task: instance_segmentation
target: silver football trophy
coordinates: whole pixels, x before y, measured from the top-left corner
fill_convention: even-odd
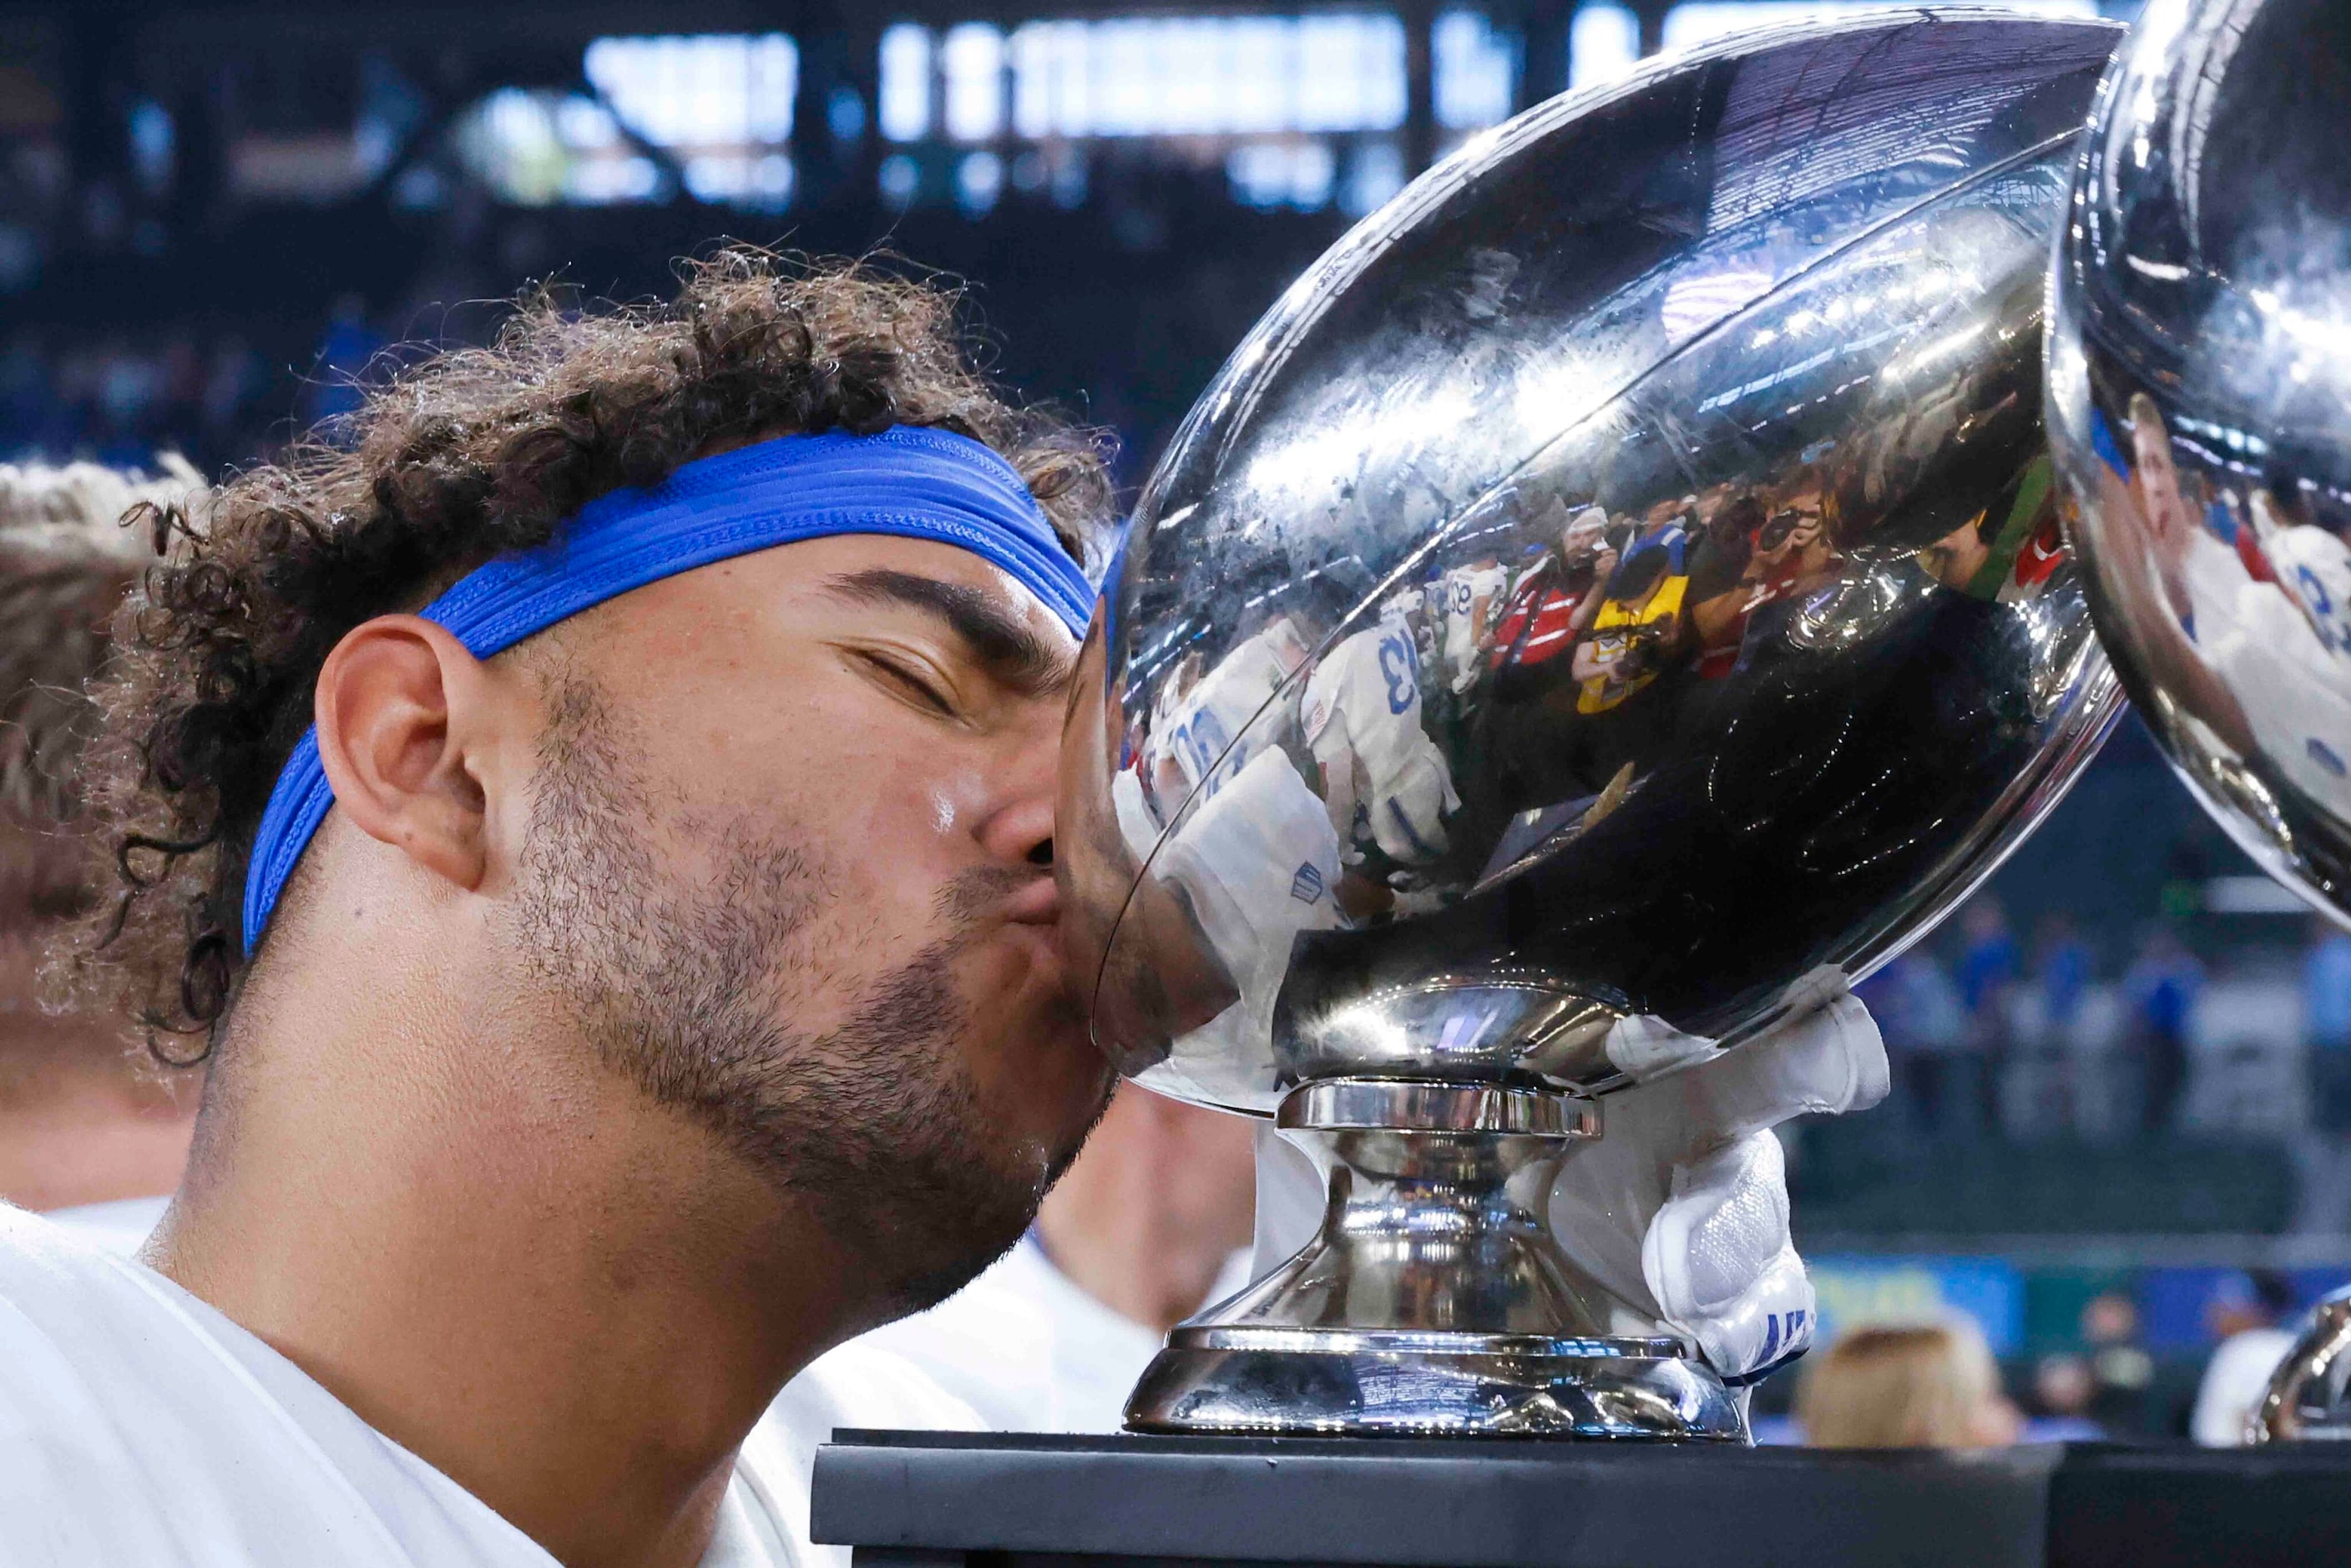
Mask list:
[[[1739,1402],[1662,1326],[1639,1333],[1551,1231],[1546,1202],[1614,1091],[1733,1046],[1915,941],[2020,843],[2091,756],[2120,705],[2059,532],[2041,413],[2043,289],[2085,118],[2119,29],[1980,13],[1908,14],[1761,36],[1537,109],[1474,140],[1347,235],[1280,299],[1203,395],[1144,492],[1083,662],[1065,745],[1061,839],[1077,962],[1095,965],[1096,1038],[1152,1090],[1273,1120],[1327,1175],[1322,1232],[1290,1260],[1175,1331],[1129,1404],[1130,1428],[1155,1432],[1462,1434],[1742,1440]]]
[[[2351,11],[2335,0],[2153,0],[2101,91],[2056,268],[2048,356],[2051,442],[2078,513],[2072,528],[2097,631],[2149,729],[2193,794],[2253,861],[2332,920],[2351,925]],[[2273,1385],[2256,1427],[2261,1439],[2351,1436],[2351,1301],[2324,1306]]]

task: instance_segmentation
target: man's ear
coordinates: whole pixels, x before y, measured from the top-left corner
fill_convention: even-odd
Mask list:
[[[485,792],[466,751],[480,739],[489,698],[485,669],[468,650],[444,628],[416,616],[397,613],[371,619],[345,634],[325,661],[316,685],[314,714],[319,756],[339,808],[362,832],[405,853],[415,863],[469,891],[478,886],[486,873]]]

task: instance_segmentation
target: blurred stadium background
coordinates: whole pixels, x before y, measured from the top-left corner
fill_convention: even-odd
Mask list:
[[[252,460],[343,407],[397,344],[477,339],[507,295],[536,279],[622,299],[663,290],[673,261],[724,235],[829,254],[888,248],[964,278],[1005,379],[1117,431],[1132,486],[1239,335],[1311,257],[1437,157],[1529,104],[1743,27],[1848,8],[1811,0],[1343,4],[1134,8],[1083,0],[977,11],[972,0],[906,0],[892,8],[734,0],[459,5],[443,1],[163,4],[0,4],[0,454],[137,464],[178,449],[209,470]],[[2029,1412],[2131,1436],[2177,1434],[2214,1338],[2351,1278],[2351,937],[2323,933],[2205,821],[2129,722],[2061,810],[1960,916],[1869,988],[1896,1060],[1896,1095],[1879,1112],[1792,1135],[1797,1219],[1831,1326],[1947,1307],[1979,1319]],[[2050,0],[2022,8],[2093,15],[2097,0]]]

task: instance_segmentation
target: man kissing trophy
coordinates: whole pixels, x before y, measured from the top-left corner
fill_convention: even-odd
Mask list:
[[[1087,646],[1065,743],[1058,838],[1075,963],[1092,967],[1095,1039],[1151,1089],[1263,1118],[1314,1163],[1306,1202],[1278,1144],[1261,1164],[1260,1278],[1174,1332],[1129,1404],[1130,1429],[1163,1433],[1461,1435],[1745,1440],[1738,1387],[1809,1343],[1811,1291],[1791,1248],[1774,1123],[1881,1095],[1885,1058],[1847,985],[1928,930],[2021,841],[2092,756],[2119,706],[2058,533],[2041,416],[2042,290],[2082,125],[2117,29],[1979,14],[1909,14],[1759,36],[1540,108],[1471,142],[1352,233],[1283,296],[1205,393],[1144,493]],[[1488,614],[1435,645],[1444,587],[1482,582]]]

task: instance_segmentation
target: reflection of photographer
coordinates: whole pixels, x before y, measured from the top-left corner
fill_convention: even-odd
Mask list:
[[[1688,581],[1687,576],[1671,573],[1667,551],[1655,547],[1635,549],[1609,578],[1603,603],[1592,621],[1590,635],[1576,649],[1572,674],[1583,686],[1576,704],[1578,713],[1591,715],[1609,711],[1670,667],[1684,641],[1683,602]]]
[[[1597,506],[1586,506],[1562,527],[1559,544],[1515,581],[1490,639],[1489,664],[1496,675],[1491,693],[1498,703],[1521,699],[1528,695],[1526,682],[1510,680],[1510,675],[1531,670],[1573,649],[1601,604],[1599,590],[1618,564],[1618,552],[1608,540],[1606,514]]]
[[[1759,531],[1755,559],[1756,565],[1766,570],[1776,566],[1802,543],[1795,538],[1798,528],[1806,527],[1808,520],[1793,510],[1777,513]],[[1814,524],[1810,531],[1816,533],[1817,529]]]
[[[1624,650],[1615,665],[1614,678],[1621,683],[1629,684],[1643,681],[1661,672],[1664,657],[1673,635],[1675,622],[1669,620],[1663,623],[1652,622],[1633,626],[1625,634]]]
[[[1817,488],[1809,488],[1791,496],[1787,507],[1772,515],[1759,531],[1747,575],[1749,580],[1770,591],[1774,597],[1813,587],[1833,575],[1838,564],[1838,554],[1827,538],[1823,521],[1823,498]]]

